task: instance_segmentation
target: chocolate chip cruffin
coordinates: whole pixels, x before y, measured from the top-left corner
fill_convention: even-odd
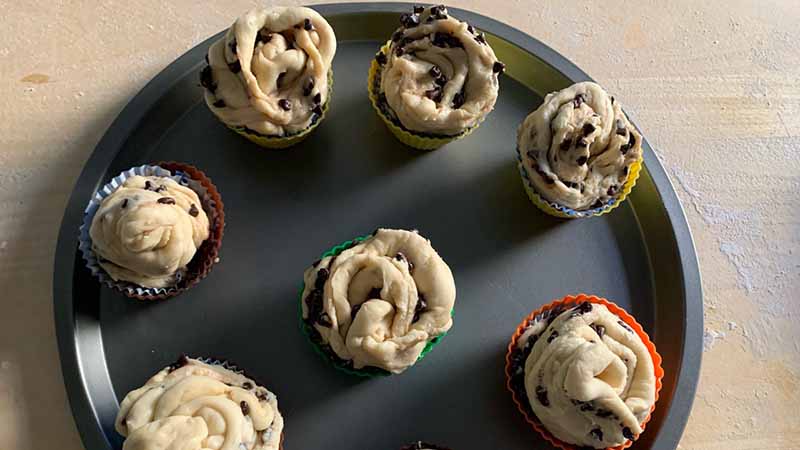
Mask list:
[[[79,247],[90,271],[104,283],[130,297],[146,300],[160,299],[178,295],[204,278],[216,262],[224,227],[224,215],[222,201],[212,182],[199,170],[183,163],[161,163],[132,168],[116,177],[97,192],[87,206],[79,239]]]
[[[414,364],[431,349],[453,325],[452,315],[456,294],[455,283],[450,269],[427,240],[416,232],[381,228],[370,236],[350,241],[327,252],[304,273],[304,287],[301,296],[301,315],[304,328],[314,346],[338,368],[356,375],[384,375],[402,373]]]
[[[592,82],[581,82],[546,96],[542,105],[528,116],[519,127],[517,139],[518,165],[525,187],[535,204],[546,212],[560,217],[575,218],[603,214],[618,206],[630,192],[640,171],[642,162],[642,137],[624,114],[620,105],[602,87]]]
[[[563,443],[599,449],[630,445],[642,433],[657,400],[663,374],[661,359],[652,343],[636,321],[620,308],[607,300],[581,294],[554,302],[531,314],[518,328],[509,347],[506,368],[508,385],[518,406],[534,427],[548,440],[564,449]]]
[[[201,71],[200,80],[205,90],[205,102],[211,110],[223,123],[259,145],[270,148],[283,148],[296,144],[321,122],[326,111],[332,90],[331,65],[337,46],[334,30],[319,13],[307,7],[279,7],[255,8],[239,17],[223,38],[211,45],[207,55],[208,65]]]
[[[499,86],[498,77],[505,67],[496,57],[484,34],[469,25],[451,16],[443,5],[424,8],[416,5],[411,13],[403,14],[400,19],[401,25],[377,54],[370,69],[369,84],[370,97],[374,107],[393,133],[405,144],[422,149],[433,149],[466,135],[479,125],[493,109],[498,95]]]
[[[115,421],[115,430],[126,438],[122,450],[157,450],[170,448],[193,449],[243,450],[276,450],[282,447],[284,420],[279,410],[276,395],[259,385],[237,368],[225,362],[188,358],[184,356],[175,363],[161,370],[141,387],[128,393],[123,400]]]

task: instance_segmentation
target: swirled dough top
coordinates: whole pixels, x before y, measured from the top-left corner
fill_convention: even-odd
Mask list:
[[[268,7],[254,9],[239,17],[223,38],[210,47],[207,58],[209,66],[201,74],[201,82],[206,89],[205,100],[210,109],[227,125],[241,127],[269,136],[281,136],[295,134],[309,127],[322,113],[321,106],[327,102],[329,96],[328,75],[337,45],[333,29],[319,13],[307,7]]]
[[[642,431],[640,424],[646,419],[655,401],[656,382],[652,358],[639,336],[626,324],[603,305],[586,302],[562,312],[548,325],[537,321],[518,340],[519,349],[524,347],[531,336],[539,335],[525,363],[525,387],[531,407],[544,426],[557,438],[567,443],[598,448],[614,447],[637,437]]]
[[[483,35],[466,23],[448,15],[445,7],[440,5],[424,9],[417,7],[414,13],[404,15],[401,20],[403,24],[392,37],[393,41],[388,55],[379,56],[379,62],[385,61],[381,73],[380,93],[385,95],[385,100],[402,125],[411,131],[441,135],[456,135],[478,124],[494,107],[499,90],[498,76],[504,67],[498,60]]]
[[[429,241],[416,232],[401,230],[379,229],[373,236],[333,257],[326,257],[304,273],[303,317],[316,328],[322,339],[340,359],[351,361],[357,370],[366,366],[378,367],[394,373],[402,372],[415,363],[427,342],[446,332],[452,325],[451,312],[453,308],[456,294],[454,279],[448,266],[431,246]]]
[[[642,158],[641,137],[624,114],[619,103],[597,84],[592,82],[581,82],[546,96],[542,105],[525,119],[518,129],[518,148],[522,158],[521,162],[537,192],[549,201],[577,210],[601,207],[620,194],[632,164]]]
[[[191,189],[178,183],[171,178],[152,176],[134,176],[129,178],[117,189],[103,200],[93,219],[90,229],[93,250],[104,270],[115,280],[128,281],[144,287],[161,288],[174,285],[177,281],[176,275],[182,271],[191,260],[200,246],[209,236],[209,220],[196,193]]]
[[[121,404],[115,423],[116,430],[126,438],[122,450],[277,450],[280,446],[283,423],[275,395],[245,376],[218,365],[207,364],[199,360],[186,358],[179,364],[165,368],[154,376],[142,387],[127,394]]]

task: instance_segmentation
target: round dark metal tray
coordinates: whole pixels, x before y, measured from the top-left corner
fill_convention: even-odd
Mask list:
[[[120,398],[182,354],[225,357],[251,372],[276,392],[286,421],[286,449],[391,449],[419,438],[460,449],[489,448],[517,449],[550,448],[523,420],[504,388],[504,351],[511,334],[523,316],[548,301],[572,293],[587,292],[610,298],[635,315],[652,337],[664,359],[664,387],[652,421],[633,449],[674,449],[683,431],[695,392],[701,358],[702,304],[699,274],[691,236],[678,199],[651,148],[645,143],[645,170],[628,201],[608,216],[567,222],[544,215],[526,197],[514,164],[516,125],[541,102],[541,95],[589,77],[560,55],[529,36],[486,17],[452,8],[450,12],[486,32],[500,59],[508,64],[496,109],[472,136],[430,153],[412,151],[396,141],[375,114],[367,99],[366,78],[371,58],[410,4],[338,4],[315,6],[334,26],[340,42],[334,64],[335,90],[329,116],[305,142],[287,151],[265,151],[223,127],[204,106],[197,76],[211,38],[182,56],[151,81],[127,106],[106,133],[83,170],[66,209],[58,243],[54,279],[55,320],[64,378],[76,422],[88,450],[121,448],[122,439],[112,427]],[[371,231],[378,226],[419,228],[453,269],[458,288],[454,328],[440,346],[419,364],[401,376],[364,380],[335,371],[315,354],[297,327],[297,290],[304,268],[330,246]],[[217,185],[225,202],[227,226],[219,263],[203,283],[173,300],[150,303],[132,301],[100,285],[85,268],[77,250],[78,229],[87,200],[100,185],[130,166],[161,160],[186,161],[204,170]]]

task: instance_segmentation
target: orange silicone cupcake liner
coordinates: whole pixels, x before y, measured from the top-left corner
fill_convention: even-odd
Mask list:
[[[539,314],[553,309],[559,306],[575,306],[584,302],[606,305],[607,309],[616,315],[636,333],[645,345],[653,361],[656,381],[655,392],[655,401],[647,416],[641,424],[643,432],[649,421],[657,403],[662,385],[662,380],[664,373],[662,366],[662,359],[648,335],[637,321],[623,309],[607,299],[585,294],[579,294],[575,296],[569,295],[559,300],[555,300],[530,313],[517,327],[508,346],[505,361],[506,387],[511,393],[513,401],[520,412],[528,423],[546,440],[554,446],[563,450],[579,450],[578,446],[566,443],[554,437],[524,406],[528,400],[527,398],[519,399],[512,385],[512,353],[516,347],[519,338],[524,332],[529,323]],[[622,450],[631,446],[634,441],[629,440],[620,446],[607,448],[606,450]]]

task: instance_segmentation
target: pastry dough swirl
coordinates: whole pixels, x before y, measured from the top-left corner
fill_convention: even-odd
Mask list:
[[[402,26],[393,34],[389,54],[378,54],[378,62],[382,63],[379,98],[388,104],[390,111],[405,128],[415,132],[439,135],[457,135],[478,124],[494,107],[499,90],[498,76],[504,69],[483,35],[468,24],[448,15],[445,7],[440,5],[428,8],[416,7],[413,14],[404,14],[401,18]]]
[[[655,401],[656,380],[652,358],[641,338],[626,324],[603,305],[586,302],[564,311],[549,323],[537,320],[518,339],[518,349],[523,350],[535,341],[525,362],[524,383],[530,405],[537,418],[557,438],[567,443],[598,448],[611,448],[637,438],[642,431],[641,425],[647,417]]]
[[[583,210],[602,207],[622,192],[632,164],[642,158],[641,136],[629,121],[618,102],[594,82],[580,82],[562,90],[548,94],[540,107],[529,115],[519,127],[517,143],[521,158],[520,165],[526,172],[537,192],[549,201],[577,210]]]
[[[121,404],[115,423],[116,430],[126,438],[122,450],[197,450],[201,449],[226,450],[277,450],[280,446],[283,424],[283,419],[279,411],[275,395],[245,376],[219,365],[208,364],[195,359],[183,358],[178,364],[166,368],[155,375],[142,387],[127,394]]]
[[[102,268],[115,280],[125,280],[148,288],[161,288],[174,285],[203,242],[209,237],[209,220],[196,193],[191,189],[178,183],[171,178],[152,176],[134,176],[125,180],[121,186],[103,200],[92,221],[89,233],[92,240],[92,247]]]
[[[402,230],[378,229],[374,235],[335,256],[326,257],[305,271],[302,308],[303,318],[319,333],[321,341],[340,359],[352,362],[354,368],[377,367],[395,373],[401,373],[415,363],[428,342],[450,329],[456,292],[452,274],[448,266],[425,239],[416,232]]]
[[[303,131],[322,116],[322,107],[329,98],[328,75],[337,45],[333,29],[319,13],[307,7],[271,7],[254,9],[239,17],[223,38],[213,44],[209,49],[207,57],[209,65],[201,72],[201,82],[206,89],[205,102],[216,116],[229,126],[246,128],[266,136],[287,136]]]

